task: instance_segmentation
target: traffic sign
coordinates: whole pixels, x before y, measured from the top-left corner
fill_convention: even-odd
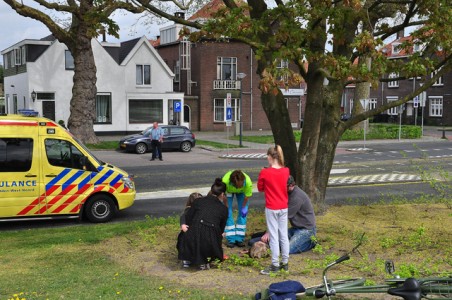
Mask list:
[[[227,99],[226,99],[227,101],[226,106],[227,108],[231,108],[232,107],[231,102],[232,102],[231,97],[231,93],[227,93]]]
[[[231,107],[227,107],[226,110],[226,121],[232,121],[232,109]]]
[[[419,106],[419,97],[417,96],[415,96],[413,100],[413,107],[416,108]]]
[[[174,112],[181,112],[181,101],[174,101],[173,104]]]

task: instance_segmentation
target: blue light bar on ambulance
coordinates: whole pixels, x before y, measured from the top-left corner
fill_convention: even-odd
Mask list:
[[[39,112],[29,109],[20,109],[22,110],[18,110],[18,113],[24,116],[38,116]]]

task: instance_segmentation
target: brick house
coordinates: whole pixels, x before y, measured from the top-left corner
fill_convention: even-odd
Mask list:
[[[391,109],[379,115],[374,116],[373,120],[377,122],[398,122],[402,117],[402,124],[421,125],[448,126],[452,125],[452,72],[449,72],[440,78],[419,97],[415,99],[410,100],[403,105],[402,111],[397,107]],[[430,79],[433,74],[428,74],[425,79],[420,77],[386,82],[380,82],[378,88],[370,90],[370,107],[373,108],[401,98],[411,93],[420,87],[426,79]],[[384,46],[383,50],[390,59],[405,59],[411,54],[398,49],[398,45],[411,38],[410,36],[404,36],[403,32],[399,32],[395,40]],[[350,113],[353,105],[354,85],[350,85],[344,91],[344,97],[343,105],[345,112]],[[386,78],[396,78],[400,74],[393,73],[388,74]],[[411,51],[422,51],[421,47],[417,45]],[[421,98],[426,98],[422,107]]]
[[[175,74],[174,91],[185,92],[184,109],[185,122],[190,124],[191,129],[198,131],[223,131],[229,126],[237,133],[240,121],[240,110],[242,115],[243,130],[269,130],[270,126],[261,104],[259,85],[259,78],[256,74],[256,61],[250,47],[243,43],[230,39],[222,41],[204,40],[194,43],[180,37],[179,33],[183,26],[178,24],[175,24],[160,28],[160,37],[152,43],[162,58]],[[299,86],[291,89],[282,91],[286,99],[293,128],[298,128],[304,113],[303,107],[305,91],[305,86]],[[188,19],[192,21],[210,18],[211,12],[218,9],[222,2],[215,0],[206,5]],[[227,110],[229,102],[232,113],[232,122],[227,122]],[[280,67],[285,67],[283,62]]]

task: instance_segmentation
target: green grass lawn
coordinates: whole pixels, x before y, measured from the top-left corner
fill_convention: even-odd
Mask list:
[[[268,276],[259,275],[259,270],[270,263],[269,258],[251,259],[240,254],[240,248],[224,248],[229,259],[208,271],[185,270],[181,268],[175,248],[176,237],[179,231],[178,217],[151,219],[141,221],[101,224],[77,224],[40,229],[0,231],[1,246],[0,251],[1,264],[0,273],[0,299],[203,299],[251,299],[255,292],[267,287],[271,283],[289,279],[299,281],[308,286],[319,283],[324,266],[353,247],[355,237],[365,232],[366,241],[360,249],[360,254],[353,255],[350,261],[330,272],[332,277],[337,278],[364,276],[371,282],[378,282],[386,277],[383,272],[384,259],[394,258],[397,272],[402,276],[439,276],[452,275],[452,251],[450,244],[452,229],[444,224],[450,224],[452,220],[451,202],[415,204],[409,204],[353,206],[330,207],[327,214],[317,217],[318,246],[312,251],[290,257],[290,272]],[[247,237],[265,226],[264,212],[252,209],[249,214]]]

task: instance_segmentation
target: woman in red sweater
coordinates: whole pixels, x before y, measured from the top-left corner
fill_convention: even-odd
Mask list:
[[[277,145],[274,147],[270,147],[267,152],[267,158],[269,166],[260,172],[257,185],[259,192],[264,192],[265,196],[265,211],[267,228],[269,235],[269,241],[271,252],[272,264],[259,273],[267,275],[272,272],[276,272],[282,269],[288,272],[289,247],[288,230],[288,198],[287,183],[290,173],[288,168],[284,164],[284,158],[281,146]],[[280,253],[281,255],[281,263],[280,260]]]

